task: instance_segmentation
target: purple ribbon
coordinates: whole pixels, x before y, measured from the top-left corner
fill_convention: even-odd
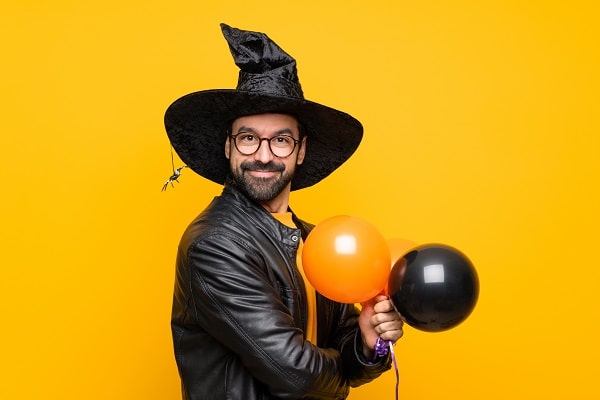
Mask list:
[[[375,353],[373,359],[373,363],[379,357],[385,356],[390,353],[394,365],[396,378],[395,395],[395,399],[398,400],[399,382],[400,378],[399,377],[399,373],[393,347],[394,343],[393,342],[384,340],[379,337],[376,342],[374,348]]]
[[[374,348],[375,354],[373,360],[374,362],[378,357],[382,357],[388,354],[390,341],[386,341],[379,337],[376,342]]]

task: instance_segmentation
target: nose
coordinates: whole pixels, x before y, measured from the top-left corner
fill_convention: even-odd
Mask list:
[[[254,154],[254,159],[261,162],[265,164],[273,160],[274,156],[271,151],[269,145],[269,138],[262,138],[260,141],[259,147]]]

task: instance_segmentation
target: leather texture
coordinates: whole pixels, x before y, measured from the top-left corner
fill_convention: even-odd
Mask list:
[[[367,383],[391,367],[391,359],[386,357],[373,364],[363,360],[360,333],[357,322],[358,312],[355,306],[337,303],[317,294],[318,347],[306,341],[303,333],[306,325],[307,304],[303,281],[296,264],[296,252],[301,236],[305,238],[313,226],[294,217],[298,229],[291,229],[278,222],[263,208],[250,200],[229,181],[221,193],[189,226],[183,234],[178,251],[172,315],[172,330],[175,355],[182,383],[183,400],[228,399],[345,399],[351,387]]]

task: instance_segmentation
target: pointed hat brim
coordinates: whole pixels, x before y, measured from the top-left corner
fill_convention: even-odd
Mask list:
[[[173,147],[183,162],[198,174],[216,183],[223,184],[230,171],[229,162],[225,155],[226,132],[234,120],[242,116],[266,113],[279,113],[292,115],[302,123],[307,132],[307,146],[305,160],[296,170],[291,189],[296,190],[312,186],[329,175],[340,166],[355,152],[361,141],[363,134],[362,124],[355,118],[343,112],[306,99],[230,89],[215,89],[196,92],[183,96],[170,105],[165,114],[165,127]]]

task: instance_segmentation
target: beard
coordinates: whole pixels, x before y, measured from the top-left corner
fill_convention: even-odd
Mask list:
[[[263,202],[272,200],[280,194],[293,179],[294,171],[286,171],[285,166],[276,164],[273,161],[266,164],[256,161],[246,161],[241,163],[239,168],[233,169],[232,174],[233,178],[239,187],[253,200],[259,202]],[[258,178],[246,173],[248,171],[255,171],[253,170],[279,172],[281,175],[268,178]]]

